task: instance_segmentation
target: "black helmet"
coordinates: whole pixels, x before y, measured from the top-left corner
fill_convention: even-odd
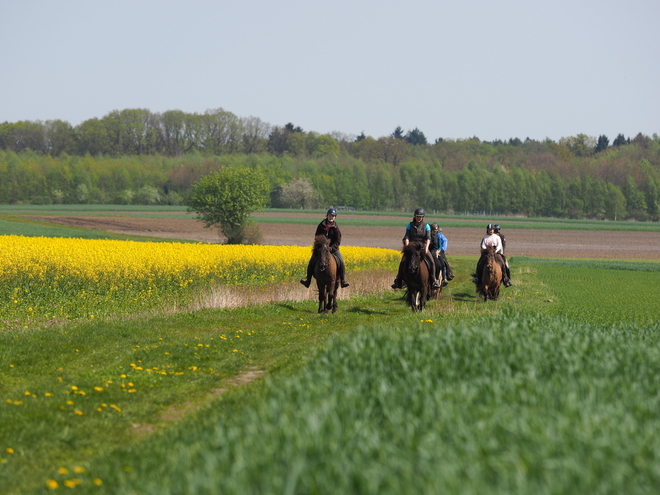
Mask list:
[[[335,208],[331,208],[327,210],[326,215],[332,215],[337,216],[337,212]]]
[[[500,230],[500,226],[499,224],[495,224],[493,227],[495,231],[495,232],[499,232]]]
[[[494,230],[494,224],[488,224],[487,227],[487,231],[492,230]]]
[[[439,230],[439,225],[436,223],[431,223],[430,226],[432,230],[437,231]]]
[[[424,217],[425,216],[425,212],[423,208],[417,208],[414,212],[414,216],[420,216]]]

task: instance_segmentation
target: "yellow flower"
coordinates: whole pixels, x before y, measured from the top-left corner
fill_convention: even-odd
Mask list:
[[[6,448],[6,452],[9,454],[14,454],[14,452],[15,452],[13,448]]]
[[[52,479],[49,479],[46,484],[49,489],[57,489],[59,486],[58,482]]]
[[[76,409],[75,411],[74,409],[74,414],[81,416],[84,415],[84,412],[80,410]]]
[[[101,479],[99,478],[94,478],[92,481],[93,484],[97,486],[101,486],[103,483]]]
[[[80,474],[85,472],[85,468],[82,466],[76,466],[73,468],[73,472],[76,473]]]
[[[104,390],[102,387],[96,386],[94,388],[95,391],[99,391],[100,392]]]
[[[62,475],[64,475],[68,474],[68,469],[64,467],[60,467],[59,469],[58,467],[58,473]]]

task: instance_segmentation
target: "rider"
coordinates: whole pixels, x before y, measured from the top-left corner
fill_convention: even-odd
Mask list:
[[[493,224],[488,224],[487,229],[487,235],[482,239],[480,247],[481,247],[481,256],[477,264],[476,279],[478,285],[481,281],[481,277],[484,265],[486,261],[485,252],[488,247],[495,247],[495,256],[502,269],[503,278],[503,282],[506,287],[513,285],[507,274],[505,261],[502,255],[502,244],[500,236],[496,235]]]
[[[494,228],[495,234],[499,236],[501,240],[502,246],[502,252],[501,254],[505,264],[506,268],[506,276],[509,281],[509,285],[504,284],[508,287],[513,284],[510,281],[511,276],[510,273],[510,268],[507,259],[505,255],[506,245],[506,239],[504,235],[501,231],[500,225],[495,223]]]
[[[406,231],[403,240],[404,247],[413,241],[421,241],[425,242],[425,249],[426,259],[429,260],[431,267],[430,274],[432,281],[432,286],[435,290],[441,288],[441,285],[438,283],[435,272],[435,264],[429,252],[429,248],[431,240],[429,223],[424,222],[425,212],[423,208],[417,208],[414,212],[414,218],[406,227]],[[400,263],[398,273],[392,286],[393,289],[401,289],[403,278],[402,274],[403,268],[403,258]]]
[[[336,222],[337,211],[333,208],[329,208],[326,213],[326,217],[318,225],[316,231],[315,236],[322,235],[330,239],[330,251],[334,254],[338,261],[337,273],[340,279],[341,288],[349,287],[350,284],[345,280],[345,266],[342,254],[339,249],[341,242],[341,232]],[[308,263],[306,279],[301,279],[300,283],[309,289],[312,279],[314,270],[315,260],[313,254]]]
[[[442,230],[437,223],[431,223],[431,241],[429,249],[436,263],[436,278],[441,271],[442,273],[442,286],[445,287],[454,277],[450,266],[445,256],[445,252],[447,248],[448,242],[447,238],[442,234]]]

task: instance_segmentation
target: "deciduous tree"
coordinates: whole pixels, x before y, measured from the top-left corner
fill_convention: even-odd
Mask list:
[[[261,210],[267,203],[270,186],[267,177],[261,171],[245,167],[226,167],[203,177],[194,185],[188,203],[188,210],[198,214],[197,219],[203,222],[205,227],[217,226],[225,236],[227,244],[239,244],[244,243],[250,225],[249,218],[251,212]]]

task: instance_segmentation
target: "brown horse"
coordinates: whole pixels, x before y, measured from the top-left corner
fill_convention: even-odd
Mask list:
[[[499,261],[497,258],[494,247],[490,247],[481,255],[485,257],[485,262],[481,274],[481,283],[477,285],[477,293],[483,296],[484,301],[491,300],[495,301],[498,300],[500,288],[502,281],[502,269]]]
[[[436,294],[436,290],[432,286],[432,279],[425,258],[425,244],[418,242],[412,242],[403,248],[403,281],[407,288],[405,295],[406,302],[411,308],[413,312],[418,312],[423,311],[426,303],[432,296]]]
[[[337,275],[337,262],[329,247],[330,239],[323,235],[315,236],[313,248],[313,256],[316,260],[314,268],[314,276],[316,280],[319,293],[319,302],[318,313],[327,313],[331,309],[333,314],[337,311],[337,293],[340,282]]]

